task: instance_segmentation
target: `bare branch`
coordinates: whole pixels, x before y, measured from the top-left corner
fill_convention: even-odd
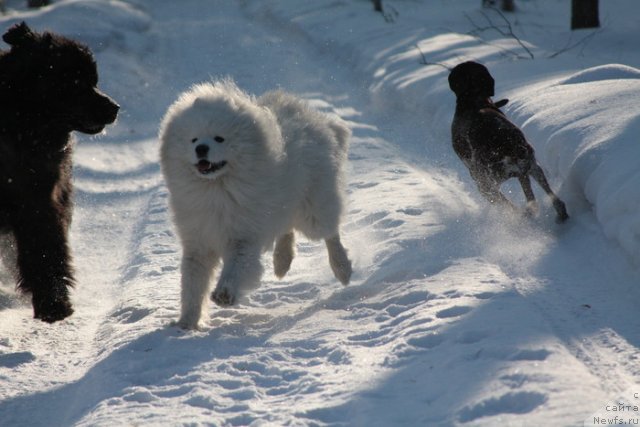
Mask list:
[[[429,62],[426,58],[426,56],[417,43],[415,45],[421,56],[421,60],[419,63],[423,65],[434,65],[442,67],[450,71],[451,71],[452,68],[446,65],[441,63]]]
[[[511,23],[499,9],[495,8],[492,9],[496,12],[497,12],[507,25],[509,30],[509,35],[513,37],[528,54],[530,55],[531,59],[534,59],[534,55],[520,39],[514,32]]]
[[[591,39],[595,37],[595,35],[603,31],[603,28],[599,28],[598,30],[590,32],[589,34],[583,37],[579,40],[573,44],[569,44],[571,41],[571,37],[565,47],[554,53],[548,56],[548,58],[554,58],[582,44],[586,46]]]
[[[503,53],[511,55],[519,59],[526,59],[526,57],[521,55],[513,50],[502,47],[488,42],[477,35],[479,33],[488,30],[494,30],[499,32],[502,36],[508,37],[509,35],[503,31],[489,19],[489,17],[483,14],[486,20],[490,22],[490,25],[487,27],[481,27],[474,21],[465,13],[464,15],[466,18],[476,29],[468,32],[467,34],[471,35],[479,41],[483,43],[494,47],[501,50]]]

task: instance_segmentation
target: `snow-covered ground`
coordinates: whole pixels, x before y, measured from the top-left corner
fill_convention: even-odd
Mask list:
[[[633,410],[640,406],[640,120],[640,3],[636,0],[600,1],[601,30],[569,31],[569,0],[517,0],[518,13],[503,15],[480,7],[480,0],[386,0],[387,19],[372,10],[371,1],[224,0],[62,0],[38,11],[25,11],[21,1],[8,1],[8,13],[0,18],[0,32],[22,19],[38,30],[50,29],[86,42],[97,55],[102,88],[122,105],[120,119],[103,135],[92,138],[80,135],[75,158],[76,207],[71,239],[80,283],[73,294],[76,312],[71,318],[51,326],[32,319],[30,306],[13,293],[11,282],[0,288],[0,426],[135,425],[294,425],[339,426],[494,425],[561,426],[640,420]],[[180,248],[174,234],[158,160],[157,125],[168,105],[192,83],[228,75],[250,92],[259,93],[277,86],[299,94],[320,109],[341,115],[353,128],[349,173],[349,205],[343,240],[355,262],[353,282],[345,288],[332,277],[322,244],[299,239],[298,254],[287,277],[277,281],[266,257],[263,285],[236,308],[210,308],[209,330],[187,333],[170,324],[178,317]],[[559,227],[541,191],[541,216],[523,222],[488,208],[450,147],[449,129],[455,101],[447,85],[447,68],[470,58],[485,63],[496,77],[496,98],[509,97],[505,112],[526,131],[552,184],[566,202],[572,219]],[[516,184],[504,186],[516,202],[523,199]]]

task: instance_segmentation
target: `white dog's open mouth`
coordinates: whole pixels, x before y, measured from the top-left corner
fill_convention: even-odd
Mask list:
[[[212,163],[206,160],[200,160],[195,166],[200,174],[206,175],[211,174],[223,168],[227,163],[226,161],[222,161],[214,163]]]

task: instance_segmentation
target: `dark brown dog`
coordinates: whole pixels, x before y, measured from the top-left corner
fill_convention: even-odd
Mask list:
[[[556,222],[564,222],[568,217],[565,205],[552,191],[542,169],[536,161],[533,149],[520,129],[509,120],[499,108],[506,104],[508,100],[502,100],[494,103],[491,98],[494,94],[494,80],[485,66],[471,61],[456,65],[448,77],[450,87],[457,97],[455,113],[452,124],[452,141],[454,150],[468,168],[482,195],[492,203],[498,203],[515,208],[511,202],[500,192],[500,184],[512,177],[518,178],[527,200],[527,213],[532,214],[537,208],[529,177],[533,178],[551,198],[557,214]]]
[[[95,62],[88,48],[69,39],[49,33],[37,34],[23,23],[11,27],[2,38],[12,48],[8,51],[0,51],[0,235],[4,258],[18,264],[9,268],[15,272],[19,290],[31,294],[35,318],[54,323],[74,313],[67,292],[74,282],[67,236],[72,214],[72,130],[95,135],[116,119],[119,106],[96,88],[98,78]]]

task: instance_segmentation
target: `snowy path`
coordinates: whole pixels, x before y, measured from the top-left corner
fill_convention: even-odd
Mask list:
[[[69,320],[49,328],[31,320],[29,306],[13,306],[3,310],[0,331],[0,425],[173,425],[192,422],[219,425],[245,425],[264,422],[276,425],[535,425],[578,424],[614,394],[640,382],[638,298],[637,277],[602,235],[591,214],[581,214],[562,227],[555,227],[547,217],[521,225],[485,211],[466,175],[445,144],[428,144],[432,127],[449,124],[423,123],[414,117],[373,111],[360,78],[291,29],[245,15],[235,2],[216,2],[216,14],[203,13],[210,1],[159,1],[145,11],[152,20],[147,34],[155,43],[145,62],[156,78],[142,95],[149,106],[144,123],[155,122],[181,89],[212,76],[232,75],[247,91],[258,93],[279,85],[310,100],[317,108],[338,113],[351,122],[354,132],[350,157],[349,210],[344,226],[344,241],[356,263],[353,283],[346,288],[333,280],[322,245],[299,238],[297,257],[287,278],[277,282],[265,254],[266,271],[262,287],[232,309],[211,308],[210,331],[186,333],[168,325],[178,317],[179,247],[171,227],[153,133],[128,141],[81,141],[76,157],[77,206],[72,238],[80,285],[74,295],[76,314]],[[122,118],[119,126],[135,128],[134,115]]]

